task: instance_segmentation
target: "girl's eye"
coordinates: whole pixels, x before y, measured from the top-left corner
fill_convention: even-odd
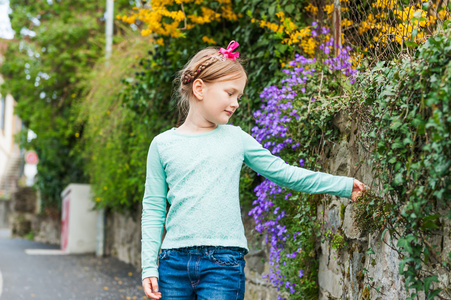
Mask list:
[[[228,96],[232,96],[233,94],[234,93],[226,92],[230,95]]]

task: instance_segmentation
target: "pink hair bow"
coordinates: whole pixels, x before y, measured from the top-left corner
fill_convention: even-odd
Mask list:
[[[233,40],[229,43],[227,49],[222,48],[218,51],[226,58],[230,58],[228,59],[235,60],[239,57],[239,53],[238,52],[232,53],[232,51],[239,47],[239,43]]]

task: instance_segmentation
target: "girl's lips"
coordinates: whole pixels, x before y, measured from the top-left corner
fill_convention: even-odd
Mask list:
[[[230,115],[234,114],[233,113],[232,111],[225,110],[226,113]]]

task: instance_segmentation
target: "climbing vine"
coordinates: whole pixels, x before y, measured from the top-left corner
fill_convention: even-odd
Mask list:
[[[379,62],[376,67],[361,75],[352,98],[354,107],[358,107],[358,119],[365,125],[362,131],[362,145],[370,153],[368,162],[374,169],[383,200],[379,197],[363,197],[368,206],[359,206],[357,222],[374,232],[384,228],[384,233],[389,233],[391,237],[389,246],[398,252],[400,261],[399,272],[405,279],[405,287],[410,299],[414,299],[423,292],[428,300],[437,297],[441,299],[451,299],[451,290],[439,275],[451,272],[451,253],[442,253],[444,223],[451,221],[451,179],[450,175],[451,159],[451,122],[450,111],[451,87],[451,42],[449,38],[451,29],[449,21],[440,33],[428,39],[413,56],[405,55],[394,61],[388,62]]]

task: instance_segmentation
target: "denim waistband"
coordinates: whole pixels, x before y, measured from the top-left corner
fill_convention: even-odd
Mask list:
[[[222,250],[228,250],[237,251],[243,254],[243,255],[247,254],[248,251],[244,248],[238,247],[216,246],[192,246],[188,247],[185,247],[169,249],[162,249],[163,251],[165,250],[178,251],[178,252],[194,254],[199,253],[199,254],[212,251],[215,252],[219,252]]]

